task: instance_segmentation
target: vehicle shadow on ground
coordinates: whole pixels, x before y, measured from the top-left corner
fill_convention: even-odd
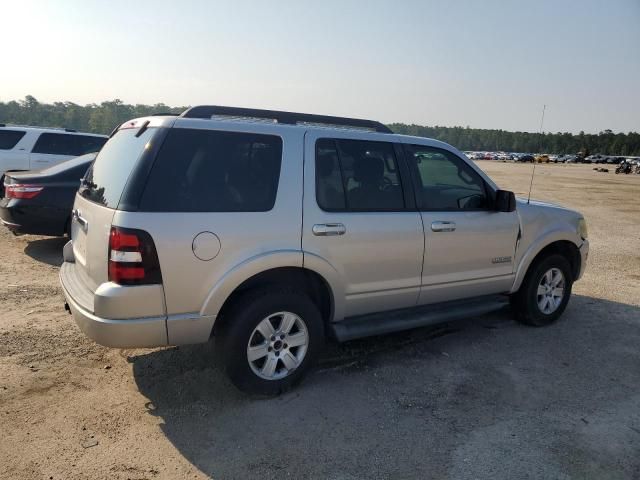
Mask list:
[[[317,369],[295,390],[276,398],[252,399],[238,392],[215,364],[212,346],[204,345],[167,349],[131,358],[136,384],[149,401],[149,414],[162,418],[161,429],[179,452],[203,473],[215,478],[312,478],[335,479],[385,478],[575,478],[592,477],[631,478],[640,472],[640,307],[575,295],[560,322],[547,328],[529,328],[513,322],[507,310],[464,321],[329,346]]]
[[[35,260],[53,266],[61,266],[63,262],[63,257],[62,253],[64,245],[68,242],[68,238],[64,237],[51,237],[30,241],[24,249],[24,253]]]

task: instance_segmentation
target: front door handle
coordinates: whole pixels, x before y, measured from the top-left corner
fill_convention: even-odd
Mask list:
[[[455,231],[457,225],[453,222],[447,221],[435,221],[431,223],[431,228],[433,232],[450,232]]]
[[[329,223],[325,224],[317,224],[313,225],[312,230],[313,234],[317,236],[329,236],[344,235],[346,232],[346,228],[343,224],[339,223]]]

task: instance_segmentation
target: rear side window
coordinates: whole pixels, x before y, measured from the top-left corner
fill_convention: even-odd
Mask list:
[[[282,141],[280,137],[269,135],[174,128],[168,134],[156,158],[140,202],[139,211],[184,212],[256,212],[272,210],[275,202],[279,180],[282,154]]]
[[[316,196],[318,204],[322,209],[329,211],[387,211],[400,210],[405,207],[403,193],[394,149],[392,143],[382,142],[336,139],[321,139],[316,142]]]
[[[107,139],[103,137],[98,137],[82,135],[74,135],[59,133],[42,133],[38,139],[33,149],[33,153],[64,155],[77,156],[98,151],[105,143]]]
[[[145,148],[150,148],[150,143],[158,128],[148,128],[140,136],[136,136],[140,129],[121,129],[106,143],[87,172],[79,192],[82,196],[92,201],[111,208],[116,208],[128,179],[134,167]]]
[[[0,150],[9,150],[13,148],[25,134],[26,132],[22,131],[12,130],[0,130]]]

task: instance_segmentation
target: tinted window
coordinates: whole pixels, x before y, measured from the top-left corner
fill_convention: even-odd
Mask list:
[[[0,150],[7,150],[12,149],[25,134],[25,131],[9,130],[0,130]]]
[[[418,204],[422,210],[470,210],[487,209],[488,203],[484,181],[466,162],[449,151],[428,147],[411,145],[406,147],[407,157],[415,178]]]
[[[76,156],[98,151],[103,146],[107,139],[103,137],[99,137],[58,133],[42,133],[38,139],[33,149],[33,153],[37,153],[61,155],[67,155]]]
[[[279,179],[282,153],[282,140],[278,137],[269,135],[174,128],[168,134],[156,158],[140,202],[140,211],[188,212],[220,212],[265,211],[272,209],[275,201]]]
[[[404,209],[404,200],[393,145],[389,143],[349,140],[333,140],[326,139],[317,141],[316,150],[316,178],[317,186],[316,193],[319,206],[325,210],[382,211]]]
[[[130,174],[137,161],[144,149],[150,147],[146,144],[151,141],[158,128],[148,128],[139,137],[135,136],[139,129],[123,129],[118,131],[102,148],[92,166],[87,172],[83,185],[80,190],[80,194],[90,200],[112,208],[116,208]]]

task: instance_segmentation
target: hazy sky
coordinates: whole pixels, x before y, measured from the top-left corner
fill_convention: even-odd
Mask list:
[[[640,131],[640,0],[384,1],[380,0],[262,1],[63,0],[59,1],[0,0],[0,37],[3,43],[0,73],[0,101],[20,99],[29,93],[44,102],[67,100],[82,104],[118,98],[128,103],[165,103],[169,105],[214,104],[278,109],[369,118],[393,122],[538,131],[542,104],[547,104],[544,131],[597,132],[608,128],[618,131]]]

